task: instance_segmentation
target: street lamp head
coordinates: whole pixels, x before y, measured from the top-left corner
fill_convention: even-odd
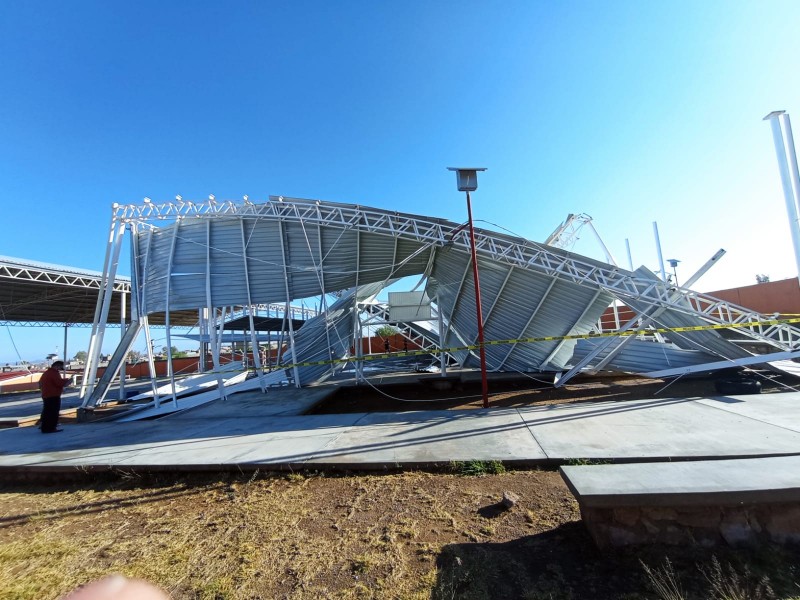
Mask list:
[[[680,260],[676,259],[667,259],[667,261],[669,264],[673,269],[677,267],[679,262],[681,262]]]
[[[460,168],[448,167],[448,170],[456,172],[457,178],[457,186],[459,191],[464,191],[468,192],[477,190],[477,171],[486,171],[486,168]]]

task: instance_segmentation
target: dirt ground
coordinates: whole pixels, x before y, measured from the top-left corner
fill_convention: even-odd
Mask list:
[[[600,554],[580,522],[578,506],[555,471],[503,471],[502,466],[467,463],[444,473],[393,473],[331,476],[322,473],[201,475],[172,479],[119,474],[81,482],[3,486],[0,490],[0,597],[7,599],[54,599],[79,585],[112,572],[144,578],[161,586],[176,599],[271,598],[423,598],[632,599],[659,598],[642,564],[662,573],[669,558],[687,598],[712,598],[706,572],[713,574],[714,559],[737,576],[746,594],[734,598],[800,598],[800,551],[772,548],[750,551],[652,548]],[[499,503],[505,490],[519,495],[519,504],[505,511]],[[767,575],[772,595],[758,595],[758,581]]]
[[[711,377],[685,378],[673,382],[630,376],[606,377],[580,376],[560,388],[553,387],[551,383],[523,377],[511,380],[491,381],[489,385],[489,407],[517,407],[566,403],[631,400],[649,398],[691,397],[720,395],[715,388],[715,380]],[[453,384],[453,389],[445,391],[435,389],[431,384],[421,386],[416,379],[406,384],[382,385],[377,388],[365,383],[346,387],[314,409],[311,413],[394,412],[413,410],[457,410],[482,408],[481,386],[479,380]],[[762,380],[762,393],[773,393],[785,390],[787,386],[797,387],[797,381],[786,377],[771,376]]]
[[[458,463],[438,472],[393,472],[349,474],[260,472],[146,476],[132,472],[76,475],[34,483],[0,483],[0,599],[55,599],[80,585],[114,572],[150,580],[178,599],[332,598],[573,600],[578,599],[724,598],[735,599],[800,598],[800,548],[717,549],[652,547],[600,553],[582,524],[578,506],[556,471],[508,471],[499,463]],[[493,406],[715,394],[712,381],[682,380],[664,390],[665,382],[601,378],[580,380],[561,389],[529,389],[519,382],[494,383],[491,387]],[[451,399],[441,402],[442,392],[410,385],[373,391],[369,386],[335,397],[318,411],[480,408],[479,385],[468,384],[447,392]],[[505,490],[516,494],[520,501],[508,510],[499,503]],[[416,393],[415,403],[388,399],[385,394],[408,400]]]

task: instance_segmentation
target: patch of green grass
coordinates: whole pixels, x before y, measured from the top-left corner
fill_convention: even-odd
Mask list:
[[[479,476],[491,474],[499,474],[507,472],[505,467],[501,461],[489,461],[474,460],[465,462],[459,461],[455,461],[451,463],[451,470],[456,473],[463,476]]]

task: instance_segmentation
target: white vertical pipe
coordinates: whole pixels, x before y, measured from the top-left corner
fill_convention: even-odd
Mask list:
[[[354,293],[352,312],[352,321],[353,329],[352,333],[353,347],[355,356],[354,369],[354,380],[357,385],[361,380],[360,373],[362,363],[361,363],[360,359],[363,353],[363,348],[360,334],[361,330],[360,321],[357,305],[357,293]],[[367,352],[371,352],[371,338],[370,341],[370,350]],[[355,291],[357,292],[357,287]]]
[[[780,116],[784,114],[781,110],[766,115],[765,120],[770,120],[772,129],[775,148],[784,194],[786,208],[789,219],[790,229],[793,245],[798,278],[800,279],[800,226],[798,222],[797,200],[792,185],[792,177],[790,173],[786,148],[781,128]]]
[[[82,405],[84,406],[88,403],[96,378],[96,373],[104,337],[117,269],[122,240],[125,229],[121,224],[117,225],[116,219],[112,219],[112,233],[110,241],[110,261],[107,255],[107,268],[103,274],[95,315],[95,322],[90,343],[86,372],[85,383],[86,396],[82,395]]]
[[[259,382],[262,393],[266,393],[266,389],[264,381],[264,373],[261,361],[259,349],[253,316],[254,308],[251,295],[248,264],[247,261],[247,242],[245,234],[245,229],[244,220],[240,221],[242,238],[242,249],[243,265],[245,277],[245,283],[247,290],[249,326],[250,327],[251,347],[255,368],[258,372]],[[246,340],[245,342],[245,358],[246,356]]]
[[[211,222],[209,219],[206,224],[206,302],[209,313],[207,324],[210,339],[210,343],[212,355],[212,369],[217,375],[217,383],[218,391],[222,400],[226,400],[223,380],[220,374],[219,344],[217,342],[217,331],[216,327],[217,317],[217,312],[212,303],[211,270]],[[224,323],[224,312],[220,322]]]
[[[446,371],[447,359],[443,350],[444,342],[444,330],[443,315],[438,294],[437,295],[437,299],[438,327],[439,339],[440,361],[440,372],[442,377],[446,377]]]
[[[154,401],[156,408],[160,407],[160,397],[158,393],[157,379],[153,351],[153,346],[149,324],[149,316],[145,315],[141,317],[144,331],[145,333],[145,340],[147,351],[149,372],[150,376],[151,389],[153,393]]]
[[[653,228],[660,270],[662,279],[665,283],[667,279],[665,269],[659,235],[658,229],[657,222],[653,221]]]
[[[285,314],[288,313],[289,338],[291,351],[292,363],[292,370],[294,375],[296,388],[300,388],[301,384],[299,371],[297,365],[297,359],[294,336],[293,321],[293,314],[291,304],[291,296],[288,275],[287,250],[284,239],[285,233],[283,223],[279,221],[279,228],[283,265],[286,299],[286,303]]]
[[[200,340],[199,342],[198,357],[198,373],[205,373],[205,346],[204,337],[207,333],[205,314],[207,309],[203,308],[198,309],[198,328]]]
[[[626,237],[625,241],[627,256],[629,270],[632,271],[634,270],[631,251],[629,239],[627,238]]]
[[[120,380],[119,389],[119,400],[122,401],[126,400],[125,382],[126,374],[126,365],[127,353],[122,358],[120,365],[119,376]],[[121,340],[124,339],[126,331],[125,325],[126,317],[126,295],[123,290],[120,294],[121,310],[121,317],[120,321],[121,327]]]
[[[598,243],[601,247],[606,257],[607,262],[615,266],[618,266],[613,256],[610,251],[607,247],[597,231],[590,220],[587,223],[590,229],[594,235]]]
[[[173,361],[171,338],[170,307],[171,284],[172,278],[172,270],[180,222],[180,218],[175,222],[171,244],[169,258],[168,257],[165,297],[166,301],[165,312],[165,324],[168,366],[168,374],[170,381],[172,393],[171,394],[173,403],[177,408],[177,397],[175,391],[176,386]]]
[[[785,147],[787,154],[793,186],[795,203],[799,213],[800,211],[800,173],[798,170],[798,163],[789,114],[785,112],[781,117],[784,127],[786,142]]]

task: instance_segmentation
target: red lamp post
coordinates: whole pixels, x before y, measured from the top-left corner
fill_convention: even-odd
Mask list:
[[[489,408],[488,387],[483,330],[483,323],[480,290],[477,257],[472,215],[470,192],[477,190],[477,171],[486,171],[486,168],[448,168],[449,171],[456,171],[458,191],[466,191],[471,254],[476,300],[476,312],[481,369],[483,408]]]

